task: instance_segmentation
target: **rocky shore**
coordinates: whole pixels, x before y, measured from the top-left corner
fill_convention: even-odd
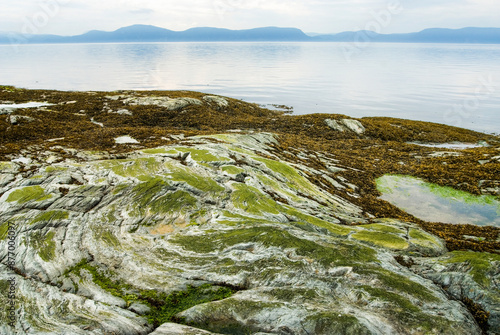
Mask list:
[[[0,130],[0,303],[7,308],[0,310],[0,334],[435,334],[500,334],[500,227],[423,221],[381,199],[374,180],[388,174],[407,175],[474,194],[500,197],[500,137],[437,124],[389,118],[355,118],[334,114],[290,115],[229,98],[185,91],[60,92],[0,86],[0,106]],[[478,143],[482,146],[456,149],[418,145],[440,143]],[[13,108],[15,103],[44,102],[44,107]]]

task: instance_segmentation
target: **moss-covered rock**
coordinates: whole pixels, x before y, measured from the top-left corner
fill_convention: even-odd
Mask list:
[[[371,243],[372,244],[383,247],[397,250],[406,249],[409,247],[409,243],[403,238],[397,235],[385,232],[373,231],[362,231],[356,233],[352,235],[352,238],[358,240]]]
[[[13,191],[9,194],[6,200],[8,202],[16,202],[20,204],[24,204],[30,201],[41,201],[46,200],[51,198],[52,196],[51,194],[47,194],[44,189],[40,186],[29,186],[20,188]]]

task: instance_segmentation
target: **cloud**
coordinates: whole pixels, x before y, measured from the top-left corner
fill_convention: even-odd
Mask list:
[[[51,17],[49,22],[40,29],[40,33],[77,34],[93,29],[110,30],[137,23],[151,24],[175,30],[181,30],[196,26],[209,26],[238,29],[266,26],[278,26],[297,27],[306,31],[330,33],[350,30],[364,26],[373,19],[372,13],[387,8],[388,4],[398,0],[186,0],[182,1],[164,0],[30,0],[14,1],[0,0],[0,31],[21,31],[25,19],[30,20],[41,11],[44,5],[56,3],[60,5],[59,12]],[[431,27],[500,26],[500,15],[498,15],[498,0],[418,0],[399,0],[404,8],[403,12],[392,20],[385,32],[405,32],[416,31]]]
[[[134,15],[148,15],[153,14],[156,12],[152,9],[148,8],[140,8],[136,9],[128,10],[128,12]]]

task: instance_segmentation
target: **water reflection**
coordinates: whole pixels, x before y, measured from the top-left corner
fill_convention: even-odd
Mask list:
[[[420,179],[407,176],[387,175],[377,179],[377,187],[382,194],[381,199],[385,200],[413,215],[425,221],[461,224],[492,225],[500,228],[500,201],[496,198],[492,196],[475,196],[466,192],[458,191],[448,187],[443,187],[428,183]]]
[[[499,132],[500,116],[500,94],[493,88],[470,109],[455,115],[446,114],[454,105],[462,105],[469,100],[475,102],[477,89],[481,87],[481,79],[490,78],[496,83],[500,77],[500,45],[413,44],[393,44],[377,43],[371,44],[349,60],[344,53],[346,46],[342,43],[227,43],[143,43],[43,45],[20,45],[17,50],[9,46],[0,46],[0,83],[29,88],[41,88],[67,90],[153,90],[195,90],[234,97],[262,104],[281,104],[293,106],[295,113],[340,113],[355,117],[372,116],[390,116],[450,124],[487,132]]]

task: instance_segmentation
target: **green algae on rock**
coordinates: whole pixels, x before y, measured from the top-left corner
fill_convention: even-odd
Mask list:
[[[29,186],[23,188],[17,189],[11,192],[6,200],[8,202],[17,202],[21,204],[31,201],[42,201],[48,199],[53,196],[49,194],[46,194],[44,189],[39,186]]]

